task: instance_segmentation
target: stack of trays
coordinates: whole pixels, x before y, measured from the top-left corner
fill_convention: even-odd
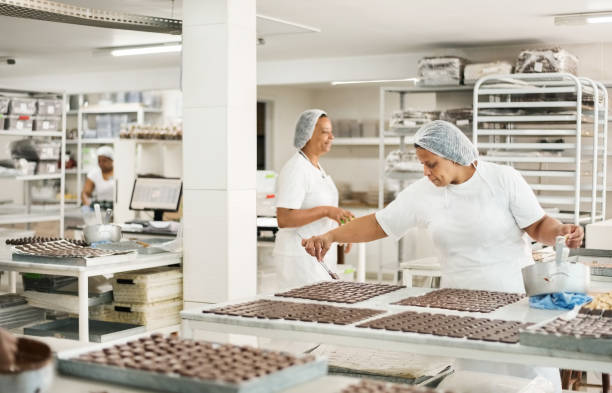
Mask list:
[[[13,294],[6,294],[4,295],[0,295],[0,327],[6,329],[11,329],[30,324],[37,321],[44,320],[45,317],[44,310],[30,306],[24,297]]]
[[[149,330],[161,327],[180,324],[180,312],[182,308],[182,273],[179,267],[160,267],[155,268],[117,274],[112,281],[114,302],[110,305],[105,305],[100,308],[97,313],[90,315],[95,319],[112,322],[117,322],[144,325]]]

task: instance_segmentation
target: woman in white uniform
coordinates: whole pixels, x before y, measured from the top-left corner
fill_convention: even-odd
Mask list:
[[[355,220],[347,225],[303,241],[302,244],[309,253],[319,259],[323,258],[334,242],[349,243],[371,241],[389,236],[398,240],[412,227],[427,228],[431,233],[441,260],[443,287],[501,291],[525,293],[521,268],[533,262],[530,246],[524,234],[544,244],[554,245],[556,236],[564,235],[568,247],[577,248],[582,243],[583,231],[580,226],[564,224],[546,215],[528,184],[514,168],[478,160],[478,150],[456,126],[443,121],[434,121],[422,127],[415,135],[416,154],[424,167],[424,177],[403,190],[394,201],[381,211]],[[456,367],[524,377],[545,376],[556,385],[556,391],[560,391],[559,370],[460,360]]]
[[[353,218],[352,213],[338,207],[338,192],[332,179],[323,169],[319,161],[320,157],[330,151],[334,137],[330,120],[323,110],[311,109],[302,113],[297,121],[294,140],[296,152],[283,167],[277,179],[276,194],[277,201],[276,205],[279,230],[276,236],[274,254],[280,289],[297,287],[324,280],[331,279],[322,266],[317,266],[317,261],[305,251],[301,244],[302,239],[326,232]],[[319,259],[333,271],[335,267],[337,257],[335,244],[326,256]],[[346,252],[351,249],[347,245]]]
[[[109,146],[102,146],[97,151],[98,166],[90,171],[87,176],[81,195],[82,205],[89,206],[94,202],[103,202],[111,207],[114,200],[114,154],[113,149]]]

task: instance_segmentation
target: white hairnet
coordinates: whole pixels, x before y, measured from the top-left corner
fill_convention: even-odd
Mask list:
[[[465,135],[464,133],[451,123],[440,120],[436,120],[422,126],[415,135],[415,144],[437,155],[462,165],[468,166],[478,159],[478,153],[477,149]]]
[[[295,131],[294,142],[294,146],[298,149],[302,149],[311,138],[316,124],[319,118],[323,115],[328,115],[323,110],[317,109],[310,109],[301,113],[296,124]]]
[[[110,158],[112,160],[114,160],[114,153],[113,148],[112,148],[109,146],[103,146],[97,149],[97,157],[102,156]]]

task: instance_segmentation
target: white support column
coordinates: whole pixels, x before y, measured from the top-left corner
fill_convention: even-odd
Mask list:
[[[183,168],[184,190],[183,210],[184,232],[184,301],[189,302],[217,302],[256,295],[256,212],[255,208],[256,138],[256,61],[255,0],[184,0],[182,81],[183,99]]]

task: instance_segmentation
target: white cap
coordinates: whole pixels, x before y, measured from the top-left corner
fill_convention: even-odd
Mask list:
[[[109,146],[103,146],[97,149],[97,155],[98,157],[102,156],[112,159],[110,160],[114,160],[114,153],[113,148],[112,148]]]

